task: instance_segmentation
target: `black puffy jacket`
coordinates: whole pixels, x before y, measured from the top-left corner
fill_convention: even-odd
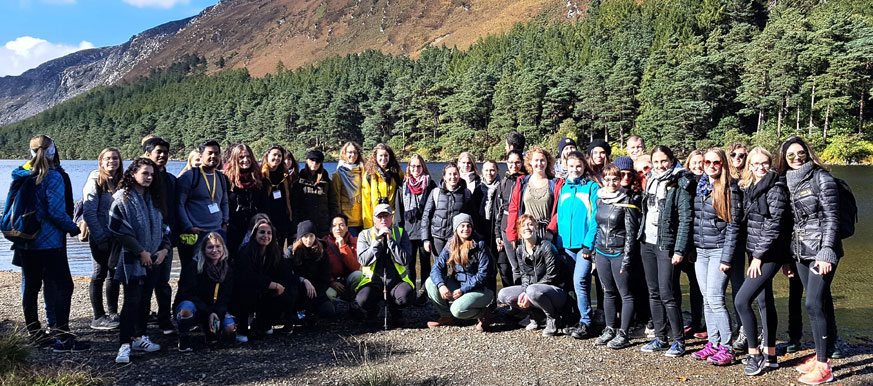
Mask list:
[[[494,234],[504,238],[507,226],[508,210],[514,187],[518,178],[524,174],[519,173],[514,174],[508,174],[503,177],[499,183],[493,205],[494,205],[495,225]]]
[[[695,248],[710,249],[722,248],[721,263],[728,265],[732,265],[734,253],[735,253],[741,228],[740,224],[742,220],[742,194],[735,180],[730,182],[730,199],[729,208],[731,213],[732,221],[726,222],[718,216],[714,207],[711,194],[706,196],[694,196],[694,211],[693,234]]]
[[[315,226],[317,237],[323,237],[329,234],[332,221],[338,210],[335,195],[327,172],[322,169],[318,172],[311,173],[306,168],[292,188],[292,201],[295,224],[309,219]],[[321,174],[320,181],[317,177]]]
[[[689,252],[693,246],[691,238],[692,226],[694,214],[692,202],[696,185],[691,182],[695,180],[694,175],[686,171],[671,176],[671,180],[667,184],[667,191],[665,199],[656,203],[659,207],[658,231],[658,239],[656,244],[660,250],[671,251],[681,256],[688,256]],[[658,201],[654,196],[644,191],[643,204],[643,214],[639,234],[640,239],[644,236],[646,219],[649,203]],[[650,173],[648,179],[654,178]]]
[[[455,215],[462,213],[473,215],[471,193],[467,190],[465,181],[461,179],[456,187],[452,191],[447,190],[444,181],[440,183],[440,187],[433,190],[426,204],[422,220],[423,224],[431,224],[423,230],[424,240],[428,240],[432,238],[449,239],[452,235],[452,220]]]
[[[788,191],[784,176],[779,176],[775,171],[771,171],[754,185],[747,188],[744,194],[744,218],[747,231],[747,240],[745,248],[752,256],[766,262],[774,262],[781,263],[788,254],[788,245],[790,240],[791,218]]]
[[[221,321],[227,312],[233,292],[234,282],[233,269],[228,266],[228,271],[223,281],[219,283],[209,278],[205,271],[197,273],[194,275],[188,275],[184,280],[179,282],[178,291],[176,298],[176,302],[189,301],[193,302],[197,310],[197,317],[198,321],[203,322],[207,320],[210,314],[215,313]],[[225,264],[230,264],[230,262],[225,262]]]
[[[830,248],[836,255],[837,259],[843,255],[842,243],[839,233],[839,204],[838,189],[833,177],[826,171],[818,168],[814,168],[800,178],[800,180],[792,189],[789,184],[790,201],[794,216],[794,230],[791,245],[793,255],[796,260],[815,260],[822,248]],[[817,184],[820,188],[814,189],[813,184]],[[833,263],[838,262],[821,259]]]
[[[631,192],[626,192],[625,198],[613,204],[604,203],[599,197],[596,203],[595,219],[597,224],[597,229],[594,244],[594,248],[602,253],[611,255],[622,253],[622,266],[624,271],[629,266],[631,256],[638,252],[639,246],[638,235],[642,215],[641,208],[640,196]]]
[[[519,262],[519,268],[521,272],[521,282],[523,286],[535,284],[546,284],[558,287],[563,289],[567,286],[569,282],[568,278],[569,270],[563,260],[559,258],[557,250],[552,243],[544,239],[539,239],[532,253],[527,252],[524,241],[520,241],[516,251],[516,255]]]

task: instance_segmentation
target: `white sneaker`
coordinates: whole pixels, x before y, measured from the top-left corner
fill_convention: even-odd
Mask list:
[[[122,344],[118,351],[118,353],[115,359],[115,362],[125,364],[130,362],[130,358],[131,346],[130,344]]]
[[[131,347],[134,351],[154,352],[160,350],[161,347],[158,344],[151,342],[148,336],[142,336],[141,338],[133,341]]]
[[[272,335],[274,333],[274,329],[272,328],[269,329],[264,332],[265,335]]]
[[[524,327],[528,326],[530,324],[531,318],[528,316],[518,322],[518,325]]]
[[[249,339],[248,338],[246,335],[242,335],[238,334],[237,336],[236,334],[236,341],[242,343],[248,342]]]

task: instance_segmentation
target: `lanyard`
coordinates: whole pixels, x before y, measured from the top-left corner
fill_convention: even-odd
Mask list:
[[[287,173],[284,174],[282,179],[277,184],[273,184],[273,183],[270,177],[269,178],[269,173],[268,173],[266,178],[269,182],[271,186],[272,190],[276,190],[279,186],[283,184],[286,179],[287,179],[288,175]]]
[[[216,178],[215,171],[213,171],[212,187],[210,189],[209,182],[206,177],[206,173],[203,170],[202,166],[201,165],[200,170],[206,184],[207,189],[210,193],[211,199],[214,203],[215,194],[217,189],[216,182]]]
[[[214,304],[217,300],[218,295],[219,291],[220,283],[216,283],[214,290],[214,297],[213,302]]]

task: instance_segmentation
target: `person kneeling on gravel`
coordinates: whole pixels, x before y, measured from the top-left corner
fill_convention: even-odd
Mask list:
[[[472,239],[473,231],[472,216],[462,213],[454,216],[453,221],[454,234],[449,243],[449,247],[442,250],[425,283],[427,295],[440,316],[438,320],[426,323],[429,328],[453,325],[456,319],[478,319],[477,330],[482,331],[488,326],[491,312],[489,306],[494,299],[494,291],[485,287],[487,278],[492,274],[492,263],[485,242],[477,242]]]
[[[561,310],[569,298],[564,290],[569,270],[558,256],[555,246],[550,242],[537,236],[537,222],[533,216],[526,214],[519,217],[517,221],[517,228],[522,242],[518,243],[516,253],[521,273],[521,285],[506,287],[501,290],[498,295],[498,303],[507,304],[513,309],[522,310],[530,314],[531,322],[525,329],[532,330],[538,329],[545,318],[545,328],[542,333],[545,337],[558,335],[558,327]]]
[[[374,227],[367,229],[360,234],[357,241],[358,260],[362,267],[363,276],[356,289],[357,292],[355,302],[352,306],[356,312],[364,312],[366,317],[373,318],[378,314],[378,300],[384,300],[393,325],[398,326],[403,324],[402,309],[414,303],[415,297],[414,286],[408,276],[406,265],[411,253],[411,243],[408,236],[403,229],[393,224],[394,219],[391,206],[387,204],[378,204],[374,210]]]

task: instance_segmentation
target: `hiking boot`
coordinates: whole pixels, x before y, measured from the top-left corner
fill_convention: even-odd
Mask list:
[[[745,366],[744,369],[744,375],[749,376],[755,376],[759,375],[764,371],[766,367],[765,360],[764,356],[760,354],[750,354],[744,361]]]
[[[476,326],[476,330],[480,332],[484,332],[489,327],[491,323],[492,313],[492,309],[486,309],[486,310],[482,317],[478,318],[478,322]]]
[[[182,353],[186,353],[194,351],[193,350],[190,344],[190,339],[188,335],[184,334],[185,335],[180,334],[178,338],[178,351]]]
[[[793,353],[797,352],[800,348],[801,344],[800,340],[789,340],[789,341],[786,346],[786,353]]]
[[[118,321],[113,321],[108,315],[104,315],[96,319],[93,319],[90,324],[90,328],[96,330],[112,330],[118,328],[120,324]]]
[[[664,355],[667,357],[674,358],[683,356],[685,353],[685,345],[684,341],[677,340],[673,342],[670,348]]]
[[[733,343],[733,351],[738,352],[736,353],[742,354],[746,353],[748,349],[748,345],[747,338],[743,330],[740,329]]]
[[[614,349],[619,349],[624,348],[630,345],[630,342],[627,333],[623,330],[619,329],[616,334],[614,338],[607,343],[607,347]]]
[[[118,353],[115,359],[115,363],[125,364],[129,363],[130,359],[131,345],[129,344],[122,344],[118,351]]]
[[[588,326],[583,323],[579,323],[572,333],[571,336],[576,339],[583,339],[588,337]]]
[[[131,345],[131,350],[135,351],[154,352],[160,350],[161,347],[158,344],[151,342],[149,337],[144,335],[139,339],[134,340]]]
[[[666,343],[657,338],[643,346],[641,349],[642,352],[650,353],[658,351],[664,351],[668,349],[668,347]]]
[[[441,317],[436,321],[431,321],[427,322],[427,327],[430,328],[435,328],[443,326],[451,326],[455,325],[455,318],[453,317]]]
[[[703,349],[702,349],[691,354],[693,358],[699,360],[707,360],[718,352],[717,347],[713,346],[712,342],[707,342]]]
[[[68,338],[67,340],[61,341],[59,338],[52,347],[52,351],[56,353],[68,353],[66,352],[77,353],[87,351],[91,349],[91,345],[89,343],[77,341],[75,338]]]
[[[716,354],[710,356],[707,360],[707,362],[718,366],[729,365],[733,363],[734,357],[731,352],[730,348],[726,346],[719,346]]]
[[[606,326],[599,337],[595,340],[594,345],[597,346],[602,346],[607,344],[616,337],[616,333],[614,328]]]
[[[831,368],[829,362],[827,365],[823,365],[816,363],[809,373],[807,373],[798,378],[799,382],[809,385],[816,385],[833,381],[834,379]]]
[[[542,333],[543,336],[554,336],[558,335],[557,323],[556,319],[551,317],[546,317],[545,327]]]

